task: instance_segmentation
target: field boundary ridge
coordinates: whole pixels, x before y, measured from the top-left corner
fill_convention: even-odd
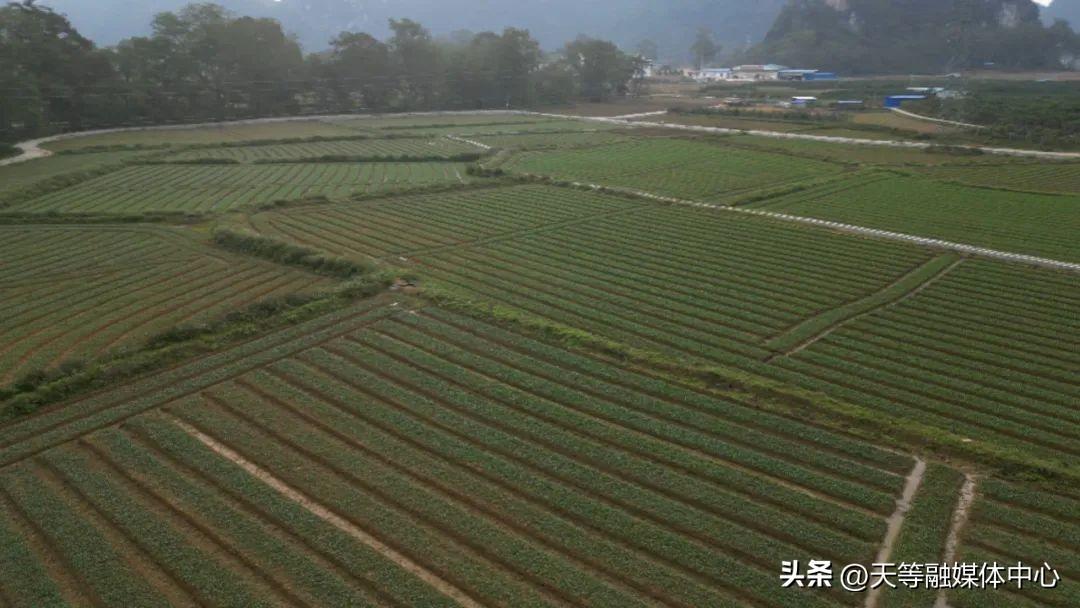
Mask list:
[[[780,334],[766,341],[765,345],[776,353],[769,361],[781,356],[791,356],[809,347],[851,321],[892,306],[917,294],[942,278],[963,262],[963,258],[956,253],[947,253],[933,258],[881,289],[862,298],[825,311],[806,319]]]

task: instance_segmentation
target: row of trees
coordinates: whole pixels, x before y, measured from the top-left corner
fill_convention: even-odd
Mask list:
[[[10,140],[63,129],[305,113],[501,108],[564,103],[577,99],[602,100],[631,93],[643,74],[643,59],[623,53],[611,42],[581,37],[558,52],[547,56],[527,30],[509,28],[501,33],[457,33],[448,40],[436,40],[422,25],[407,19],[391,21],[392,37],[381,41],[365,33],[345,32],[333,40],[330,50],[306,55],[276,20],[234,16],[216,4],[192,4],[175,13],[161,13],[153,20],[151,36],[126,39],[113,48],[99,48],[78,33],[64,17],[26,0],[0,8],[0,140]]]

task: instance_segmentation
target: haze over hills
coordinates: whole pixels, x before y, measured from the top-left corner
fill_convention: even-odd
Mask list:
[[[1030,0],[984,0],[977,2],[958,0],[791,0],[783,9],[763,43],[748,53],[745,59],[826,68],[847,73],[869,73],[947,71],[989,65],[1020,69],[1057,69],[1075,60],[1080,41],[1069,28],[1058,25],[1045,28],[1040,20],[1040,5]]]
[[[1073,25],[1074,29],[1080,26],[1080,0],[1055,0],[1051,5],[1043,10],[1044,20],[1051,22],[1055,19],[1064,19]]]
[[[500,30],[508,26],[527,28],[547,49],[555,49],[582,33],[614,41],[629,49],[645,38],[657,42],[663,57],[682,60],[699,27],[708,27],[727,49],[742,48],[762,39],[786,0],[591,0],[587,2],[573,0],[373,0],[217,0],[220,5],[240,14],[278,18],[288,31],[296,33],[307,51],[321,51],[330,39],[343,30],[364,31],[381,38],[388,34],[387,19],[408,17],[419,21],[439,36],[458,30]],[[188,0],[150,0],[135,2],[128,0],[43,0],[39,2],[68,15],[78,29],[99,44],[108,45],[130,36],[149,34],[149,25],[154,13],[181,8]]]

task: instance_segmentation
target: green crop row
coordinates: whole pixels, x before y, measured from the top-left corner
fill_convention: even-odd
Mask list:
[[[995,166],[957,167],[952,166],[927,169],[924,173],[932,178],[972,185],[1023,191],[1080,194],[1080,164],[1068,164],[1041,163],[1039,164],[1014,164]]]
[[[812,178],[839,171],[839,166],[812,160],[733,149],[709,143],[678,139],[652,138],[584,149],[522,154],[513,159],[503,167],[513,172],[544,175],[559,179],[582,181],[635,189],[661,195],[700,200],[714,200],[743,190]]]
[[[445,138],[435,139],[370,139],[254,146],[188,150],[163,158],[167,162],[178,162],[211,159],[225,159],[238,162],[279,161],[303,161],[319,162],[323,157],[416,157],[449,158],[465,154],[477,154],[477,147]]]
[[[269,235],[315,245],[322,249],[340,254],[362,254],[376,257],[435,249],[488,238],[507,237],[515,233],[595,215],[640,207],[641,203],[630,202],[620,198],[542,186],[520,186],[449,192],[437,195],[405,196],[343,204],[291,209],[281,212],[258,214],[251,219],[255,227]]]
[[[124,227],[33,227],[3,229],[0,256],[11,262],[0,269],[6,293],[0,308],[0,384],[10,384],[29,372],[49,370],[66,361],[84,360],[143,342],[148,336],[179,324],[197,324],[263,299],[308,293],[329,284],[325,279],[289,270],[284,272],[234,257],[224,257],[178,231],[166,228]]]
[[[945,254],[935,258],[881,290],[863,299],[840,306],[806,320],[788,331],[767,341],[765,345],[777,352],[786,352],[829,329],[844,322],[900,300],[927,283],[939,277],[962,259],[955,254]]]
[[[87,397],[22,420],[13,420],[20,412],[9,411],[14,405],[5,404],[4,417],[10,421],[0,432],[0,463],[12,463],[43,449],[65,442],[90,430],[104,427],[142,411],[158,406],[172,398],[211,384],[218,378],[280,358],[328,336],[341,334],[391,312],[381,301],[372,300],[257,339],[251,339],[232,349],[207,356],[111,391]],[[110,371],[106,368],[97,372],[104,375]],[[128,378],[142,370],[128,372]],[[289,313],[303,313],[302,309]]]
[[[889,559],[891,563],[926,564],[939,564],[943,562],[946,545],[959,497],[963,476],[959,471],[945,466],[931,463],[928,467],[914,499],[914,503],[906,515],[898,538]],[[933,605],[938,591],[921,586],[914,589],[901,586],[895,589],[886,589],[879,605],[885,608],[926,608]]]
[[[127,213],[157,211],[179,211],[195,213],[218,212],[280,200],[309,198],[313,196],[344,197],[355,193],[376,191],[401,187],[462,182],[466,179],[464,165],[452,163],[373,163],[367,164],[207,165],[172,165],[134,166],[37,198],[11,205],[13,211],[95,213]]]
[[[773,211],[830,220],[1026,254],[1038,255],[1070,261],[1080,260],[1074,236],[1080,228],[1080,216],[1076,197],[1007,192],[942,183],[928,179],[897,176],[887,180],[867,181],[858,187],[836,192],[811,190],[749,206],[764,206]]]

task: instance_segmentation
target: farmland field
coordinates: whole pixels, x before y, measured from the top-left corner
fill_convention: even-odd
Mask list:
[[[1080,244],[1075,237],[1080,231],[1080,196],[1033,194],[992,190],[938,182],[922,178],[873,174],[752,204],[754,208],[825,219],[997,249],[1070,261],[1080,261]]]
[[[185,151],[166,157],[166,161],[187,161],[205,159],[227,159],[243,162],[261,161],[265,162],[282,161],[315,160],[324,157],[417,157],[426,159],[438,157],[445,158],[465,154],[476,153],[480,150],[475,146],[444,138],[433,139],[421,138],[399,138],[395,139],[370,139],[237,147],[208,148]]]
[[[142,155],[137,152],[107,152],[73,155],[60,155],[7,166],[0,166],[0,207],[4,207],[4,198],[45,181],[68,175],[91,171],[104,167],[120,166],[126,162],[137,158]]]
[[[627,136],[617,133],[591,130],[587,131],[558,133],[527,133],[511,135],[484,135],[474,136],[475,140],[495,148],[524,150],[570,148],[575,147],[591,147],[627,141]]]
[[[155,211],[195,213],[222,212],[241,207],[281,200],[299,199],[319,195],[335,198],[356,194],[419,186],[459,183],[467,179],[464,163],[306,163],[248,166],[224,165],[160,165],[132,166],[42,197],[12,205],[11,210],[37,213],[54,212],[85,213],[131,213]]]
[[[1076,165],[999,156],[737,136],[713,137],[540,115],[485,113],[342,118],[88,136],[56,143],[70,153],[0,169],[0,606],[273,606],[697,608],[1065,608],[1080,604],[1080,284],[1067,262],[1080,262]],[[1053,569],[1056,588],[842,590],[838,574],[845,564],[956,562]],[[836,576],[828,588],[782,588],[781,563],[830,560]],[[982,251],[897,240],[883,229],[1055,259],[1021,264]],[[670,101],[652,99],[577,108],[613,115]],[[804,217],[852,223],[866,230],[833,229]]]
[[[187,145],[313,137],[330,137],[355,135],[356,131],[341,124],[313,119],[309,121],[298,121],[252,124],[241,124],[160,130],[131,131],[101,134],[60,140],[47,144],[47,148],[55,151],[76,150],[105,146],[182,146]]]
[[[1018,166],[1014,164],[1007,165],[976,167],[939,167],[928,170],[924,173],[934,178],[972,185],[1023,191],[1075,194],[1080,195],[1080,164],[1068,163],[1042,163]]]
[[[358,202],[300,207],[284,211],[271,211],[253,215],[245,222],[258,233],[295,242],[318,249],[344,255],[356,254],[377,257],[390,255],[419,253],[482,240],[495,238],[587,217],[616,214],[642,207],[646,204],[620,198],[545,186],[522,186],[518,187],[492,188],[418,196],[402,196]]]
[[[860,144],[829,143],[805,140],[764,138],[744,135],[727,136],[721,141],[737,146],[766,151],[773,151],[824,160],[873,166],[972,165],[986,164],[1001,165],[1001,156],[988,155],[952,154],[942,151]],[[1010,167],[1022,167],[1039,163],[1035,160],[1017,158],[1010,160]],[[822,135],[837,135],[833,133],[815,132]]]
[[[948,594],[950,604],[962,608],[1026,608],[1038,606],[1072,606],[1080,603],[1080,551],[1080,522],[1076,519],[1080,509],[1080,497],[1051,489],[1026,487],[994,480],[985,480],[979,484],[979,497],[975,502],[964,533],[959,558],[967,562],[997,563],[1014,567],[1018,561],[1039,568],[1048,563],[1054,566],[1062,578],[1056,588],[1046,589],[1039,584],[1028,584],[1022,592],[1013,589],[999,595],[978,593],[972,590],[953,591]]]
[[[746,403],[714,399],[444,311],[421,309],[414,314],[366,305],[171,372],[182,384],[153,377],[132,388],[146,395],[135,400],[106,392],[78,405],[0,427],[0,533],[5,539],[5,589],[17,600],[39,597],[146,605],[196,601],[255,603],[449,605],[451,598],[468,598],[470,605],[683,605],[842,606],[856,603],[838,592],[811,596],[777,592],[774,572],[780,559],[817,556],[864,562],[874,555],[912,459],[779,417],[762,414]],[[49,447],[74,435],[82,441]]]
[[[698,200],[713,201],[747,190],[802,180],[838,172],[840,167],[822,162],[765,153],[737,150],[703,142],[679,139],[653,138],[584,149],[553,152],[534,152],[521,154],[505,165],[506,170],[550,176],[559,179],[596,183],[608,186],[630,188],[667,196]]]
[[[330,284],[325,278],[257,263],[213,250],[178,230],[161,227],[32,227],[0,227],[0,386],[7,385],[29,371],[48,369],[67,361],[90,359],[121,347],[138,344],[154,334],[177,325],[204,322],[262,299],[309,291]]]

